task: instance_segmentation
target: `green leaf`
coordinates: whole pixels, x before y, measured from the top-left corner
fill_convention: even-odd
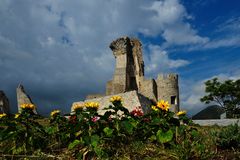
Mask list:
[[[163,132],[160,128],[160,131],[159,129],[156,136],[158,141],[158,142],[162,143],[166,143],[171,141],[173,137],[173,133],[172,130],[168,130],[167,132]]]
[[[18,154],[25,153],[26,152],[26,148],[24,144],[23,146],[18,147],[14,146],[13,150],[12,148],[12,153],[14,154]]]
[[[133,125],[128,121],[123,121],[122,124],[124,128],[127,132],[127,133],[132,134],[133,132]]]
[[[131,125],[135,128],[137,128],[137,127],[139,123],[138,121],[133,119],[132,117],[129,121],[130,121]]]
[[[97,146],[100,139],[101,138],[97,135],[92,135],[91,138],[91,144],[94,148],[95,147]]]
[[[51,127],[49,127],[45,129],[46,132],[51,135],[52,134],[56,133],[58,130],[59,129],[55,126]]]
[[[108,128],[110,127],[105,127],[103,130],[107,137],[111,137],[113,132],[113,129]]]
[[[81,130],[79,130],[79,131],[75,133],[76,138],[77,137],[81,135],[83,131]]]
[[[68,149],[70,149],[70,150],[74,148],[82,142],[79,140],[74,140],[73,142],[68,145]]]
[[[94,147],[94,150],[98,157],[99,157],[103,156],[104,152],[102,149],[103,148],[98,147]]]
[[[149,139],[151,142],[156,140],[156,136],[154,135],[152,135]]]
[[[151,125],[159,125],[163,124],[163,119],[157,118],[159,117],[154,117],[151,123]]]

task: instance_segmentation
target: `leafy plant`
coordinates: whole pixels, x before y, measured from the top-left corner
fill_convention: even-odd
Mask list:
[[[206,137],[206,132],[204,135],[201,131],[200,132],[198,128],[190,126],[181,125],[181,126],[176,128],[176,133],[177,131],[176,138],[176,144],[171,147],[173,147],[172,150],[178,154],[179,159],[211,159],[215,154],[214,148],[211,147],[213,147],[213,143],[210,143],[208,138],[210,138],[211,137]]]
[[[3,128],[0,133],[0,141],[6,144],[4,147],[3,151],[4,153],[19,154],[30,154],[39,149],[41,150],[47,147],[47,135],[42,125],[35,121],[39,117],[35,115],[34,115],[33,111],[36,107],[32,104],[24,104],[21,106],[22,110],[20,114],[15,115],[15,118],[11,117],[6,117],[8,118],[4,119],[1,118],[0,123],[2,128]]]
[[[236,124],[228,126],[223,129],[219,131],[217,131],[216,130],[215,135],[217,139],[216,142],[218,147],[220,147],[222,149],[231,149],[229,148],[238,149],[240,148],[240,126],[239,128],[238,124]]]

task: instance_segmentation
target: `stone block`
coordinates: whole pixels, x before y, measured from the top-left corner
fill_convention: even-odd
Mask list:
[[[31,99],[29,95],[27,95],[24,89],[23,85],[19,84],[19,85],[16,90],[17,94],[18,111],[19,112],[21,112],[21,107],[19,107],[23,104],[34,104]],[[35,110],[32,111],[36,114],[37,114],[37,111]]]
[[[135,90],[133,91],[126,92],[124,93],[116,94],[117,96],[121,96],[123,100],[122,102],[123,106],[127,108],[130,112],[136,108],[137,107],[141,106],[143,110],[144,113],[148,113],[151,109],[151,104],[152,106],[151,100],[150,100],[144,96],[140,94],[136,91]],[[76,102],[73,103],[72,106],[75,104],[81,104],[85,102],[98,102],[100,106],[98,112],[100,114],[104,114],[105,112],[104,108],[107,107],[112,104],[110,101],[110,99],[113,95],[109,96],[105,96],[100,98],[89,99],[84,101]]]
[[[157,87],[156,83],[154,79],[147,79],[149,80],[143,79],[145,80],[142,80],[140,89],[139,90],[140,93],[146,97],[156,102],[157,100]]]

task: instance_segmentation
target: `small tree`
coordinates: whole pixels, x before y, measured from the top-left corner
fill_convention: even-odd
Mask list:
[[[214,78],[214,79],[206,81],[205,84],[206,88],[205,89],[206,95],[200,99],[202,103],[203,102],[205,102],[207,104],[211,103],[209,102],[214,102],[216,103],[223,108],[226,112],[227,118],[240,118],[240,79],[239,79],[235,81],[231,80],[227,80],[223,82],[218,81],[218,78]]]

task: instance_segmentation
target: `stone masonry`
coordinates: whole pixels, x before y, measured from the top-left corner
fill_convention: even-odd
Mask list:
[[[172,111],[177,112],[179,111],[179,97],[178,74],[168,74],[164,75],[160,73],[155,81],[155,79],[146,79],[144,76],[144,64],[142,52],[142,44],[138,39],[126,37],[121,37],[111,43],[109,47],[113,52],[113,54],[116,60],[115,70],[114,72],[113,79],[107,82],[106,87],[106,96],[119,94],[120,93],[124,93],[129,91],[136,90],[140,94],[146,97],[151,100],[156,101],[162,100],[168,101],[171,105]],[[88,95],[87,99],[99,98],[105,95],[98,94]]]
[[[137,107],[141,106],[144,113],[146,113],[150,111],[151,101],[149,101],[149,99],[142,95],[136,92],[138,91],[134,90],[133,91],[129,91],[124,93],[115,94],[118,96],[121,96],[123,101],[122,102],[123,106],[127,108],[130,111],[134,110]],[[73,106],[76,104],[82,104],[85,102],[98,102],[100,107],[98,111],[99,114],[105,114],[103,113],[107,110],[102,110],[106,107],[107,107],[112,104],[109,100],[113,96],[111,95],[108,96],[100,97],[86,100],[83,102],[84,101],[76,102],[75,102],[71,105]],[[72,111],[73,113],[73,110]]]
[[[27,95],[24,89],[23,85],[19,84],[19,85],[16,90],[17,95],[18,111],[19,112],[21,112],[21,108],[19,107],[23,104],[27,104],[25,103],[30,104],[34,104],[31,99],[29,95]],[[36,114],[37,114],[37,111],[35,110],[32,111]]]
[[[110,48],[111,48],[116,59],[115,74],[114,72],[113,80],[111,80],[107,82],[106,91],[106,95],[111,95],[133,90],[138,90],[140,80],[143,76],[144,73],[143,68],[143,64],[141,48],[141,44],[139,41],[135,40],[131,40],[127,37],[122,37],[124,38],[119,38],[118,40],[114,41],[110,44]]]
[[[9,101],[7,97],[4,92],[0,90],[0,114],[5,113],[5,114],[9,114],[10,112],[10,108]]]
[[[163,100],[167,101],[171,104],[171,108],[172,108],[174,112],[178,112],[179,110],[179,92],[178,79],[178,75],[176,74],[166,74],[168,75],[159,74],[156,81],[157,85],[157,92],[158,100]]]

